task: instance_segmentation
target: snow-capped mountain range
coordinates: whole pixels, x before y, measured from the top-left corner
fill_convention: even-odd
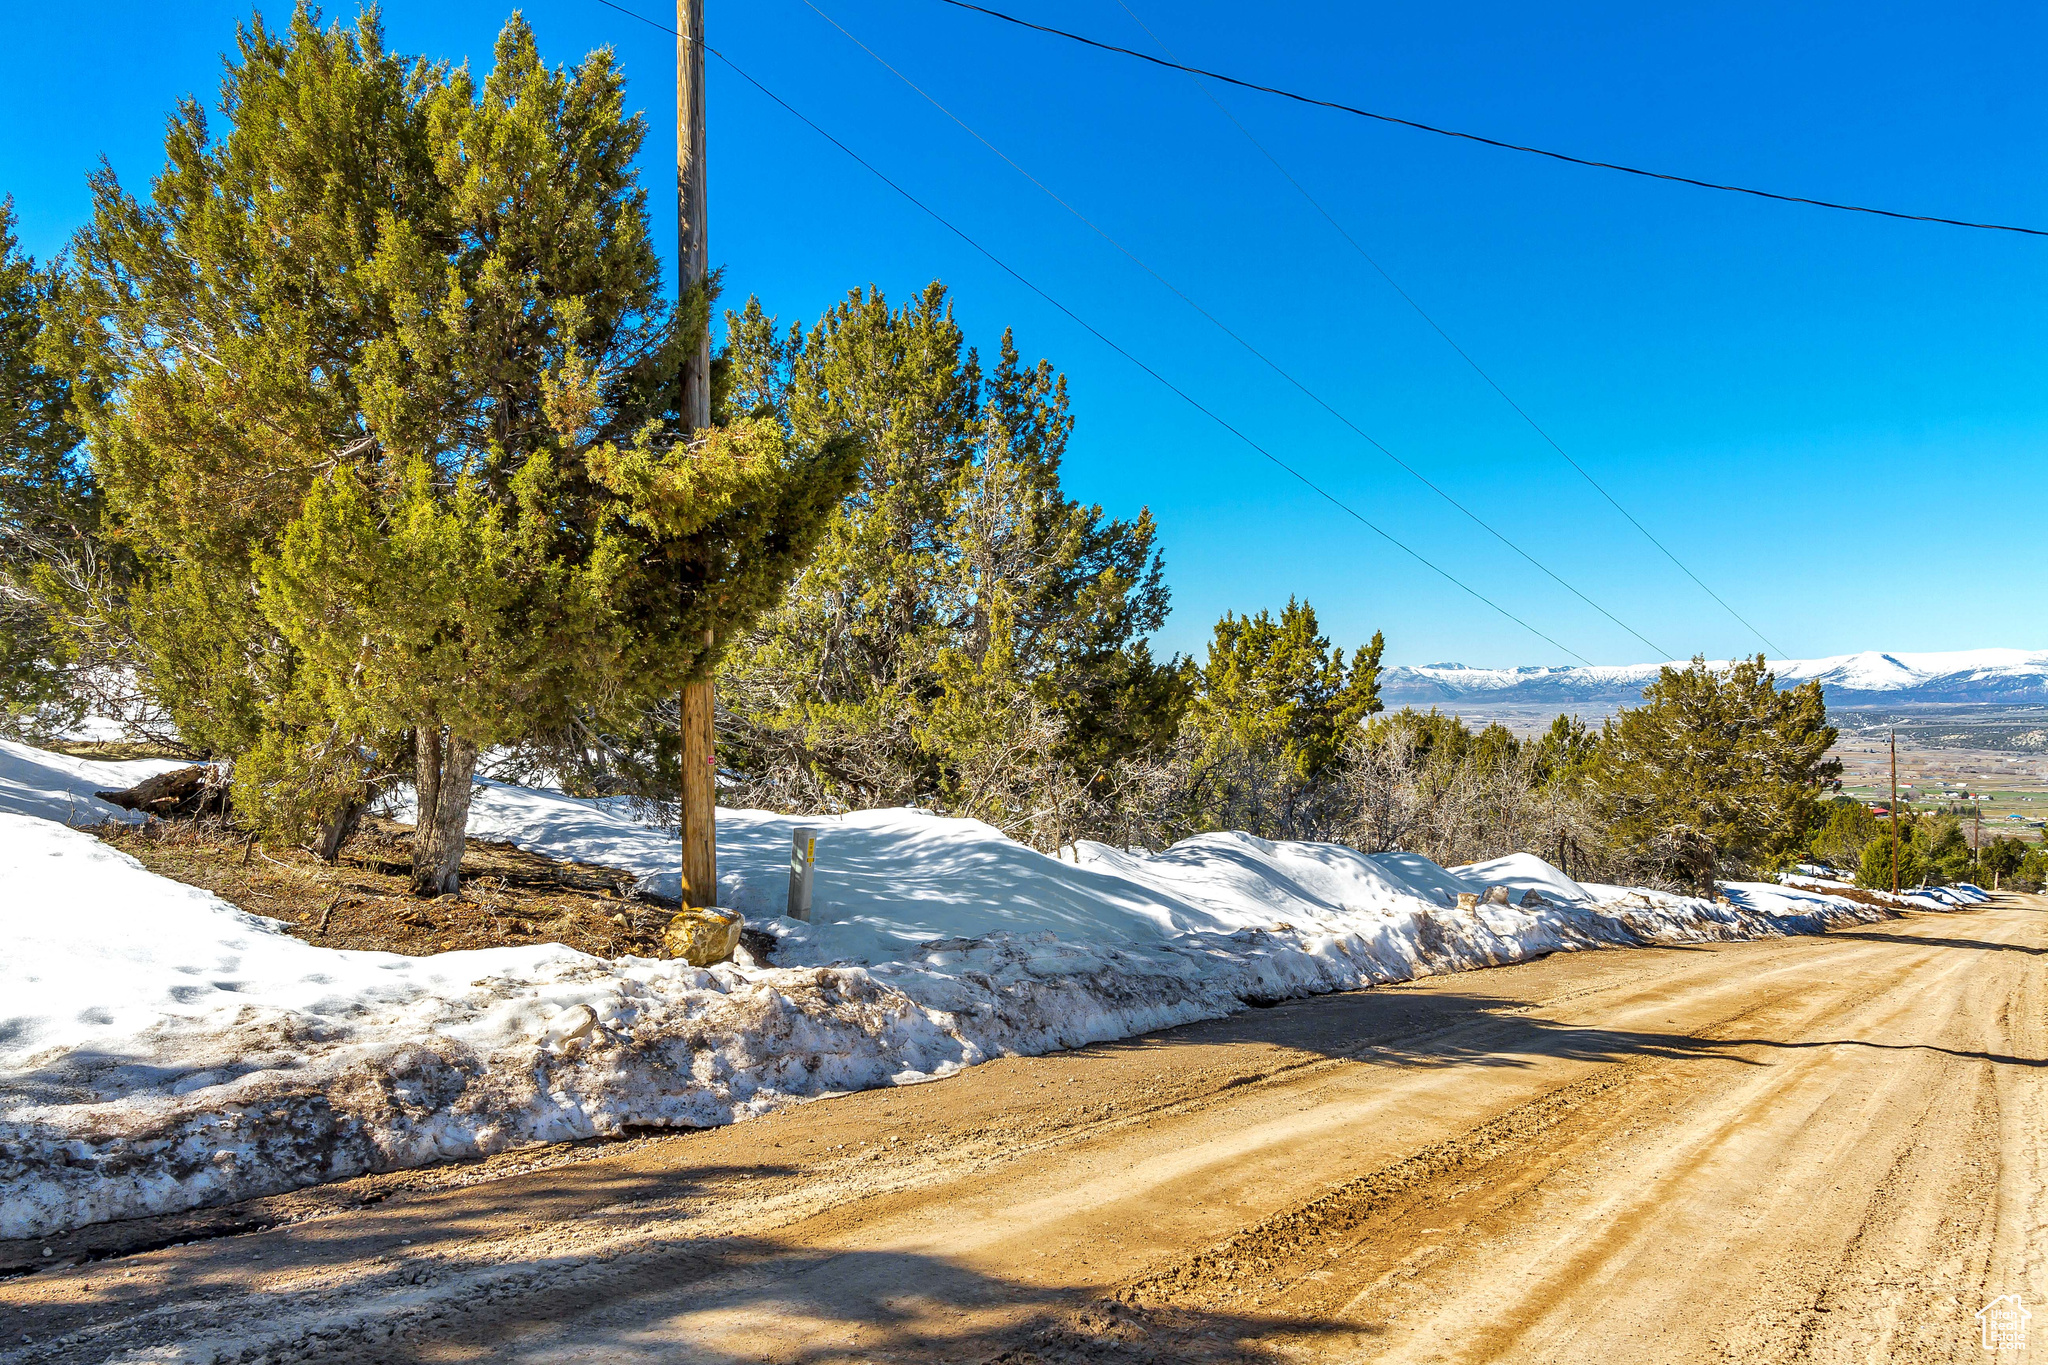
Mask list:
[[[1996,648],[1934,653],[1884,653],[1872,651],[1813,660],[1769,661],[1782,687],[1819,679],[1832,706],[1938,703],[2048,703],[2048,652]],[[1639,699],[1643,687],[1657,676],[1661,664],[1481,669],[1454,663],[1391,667],[1381,677],[1381,694],[1390,706],[1462,702],[1498,704],[1529,703],[1631,704]]]

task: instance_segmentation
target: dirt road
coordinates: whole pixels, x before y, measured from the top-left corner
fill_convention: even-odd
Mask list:
[[[1979,912],[1925,915],[1829,936],[1688,949],[1590,953],[1284,1006],[1055,1057],[994,1062],[942,1083],[818,1102],[732,1129],[634,1142],[464,1185],[380,1185],[381,1202],[262,1231],[43,1271],[0,1282],[0,1360],[279,1360],[563,1362],[1156,1361],[2048,1361],[2048,902],[2010,896]],[[2016,1295],[2037,1318],[2028,1348],[1986,1353],[1973,1315],[1998,1295]]]

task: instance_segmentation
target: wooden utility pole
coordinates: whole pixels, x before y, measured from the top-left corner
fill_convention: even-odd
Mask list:
[[[679,248],[679,306],[689,307],[692,293],[702,288],[709,272],[706,221],[705,105],[703,49],[703,0],[677,0],[677,177]],[[716,905],[714,701],[707,661],[705,677],[685,685],[679,699],[680,757],[681,900],[686,906]],[[710,359],[708,324],[684,359],[681,389],[682,419],[687,435],[710,427]],[[707,650],[716,642],[708,629],[703,637]]]
[[[1895,896],[1899,892],[1898,877],[1898,791],[1896,761],[1896,733],[1894,729],[1890,734],[1890,768],[1891,798],[1889,811],[1890,821],[1892,865],[1892,891]]]

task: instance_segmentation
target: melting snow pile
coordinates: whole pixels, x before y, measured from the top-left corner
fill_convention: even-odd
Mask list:
[[[983,824],[900,809],[805,821],[758,812],[720,811],[721,899],[777,938],[773,967],[597,959],[554,944],[410,957],[316,947],[207,893],[161,878],[62,820],[93,807],[91,788],[128,785],[164,764],[86,764],[13,744],[0,751],[0,1167],[0,1238],[221,1202],[361,1173],[651,1125],[709,1125],[741,1119],[795,1098],[931,1079],[1004,1053],[1038,1053],[1229,1013],[1245,1004],[1516,961],[1566,949],[1773,936],[1877,919],[1887,912],[1821,892],[1758,883],[1729,887],[1728,903],[1577,883],[1529,854],[1447,871],[1422,857],[1212,834],[1150,856],[1084,843],[1062,861],[1033,852]],[[624,868],[673,894],[678,844],[612,805],[494,784],[479,794],[472,833]],[[790,838],[799,823],[819,831],[812,924],[782,919]],[[1459,895],[1505,886],[1509,903],[1460,908]]]

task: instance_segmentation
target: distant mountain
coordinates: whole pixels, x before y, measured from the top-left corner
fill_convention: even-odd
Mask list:
[[[1861,653],[1814,660],[1771,662],[1781,686],[1819,679],[1831,706],[1875,706],[1932,703],[2048,703],[2048,651],[1984,649],[1941,653]],[[1381,694],[1387,705],[1507,704],[1624,705],[1638,701],[1643,687],[1657,676],[1661,664],[1481,669],[1451,662],[1413,667],[1393,667],[1381,675]]]

